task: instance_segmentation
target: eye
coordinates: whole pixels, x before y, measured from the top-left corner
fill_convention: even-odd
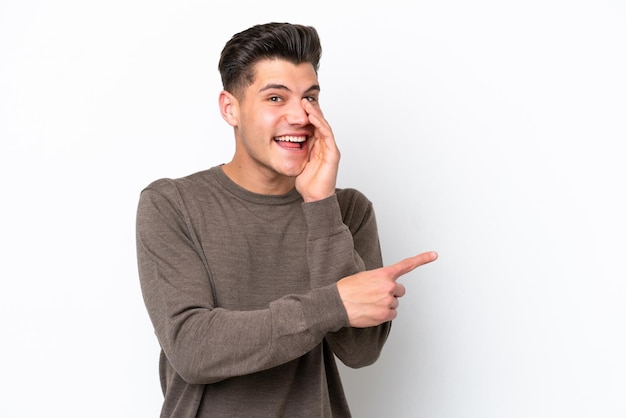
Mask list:
[[[313,96],[306,96],[305,99],[310,102],[315,102],[317,101],[317,97]]]
[[[270,96],[269,99],[270,102],[275,102],[275,103],[283,101],[281,100],[283,99],[279,96]]]

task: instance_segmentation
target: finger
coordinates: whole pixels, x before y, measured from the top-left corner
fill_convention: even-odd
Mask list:
[[[422,253],[415,256],[407,258],[395,264],[387,267],[391,273],[394,280],[410,272],[416,268],[425,264],[432,262],[438,258],[438,254],[432,250],[428,252]]]
[[[332,137],[332,129],[330,125],[323,115],[320,108],[313,106],[310,102],[303,98],[303,105],[304,109],[308,115],[311,123],[319,132],[323,137]]]
[[[319,104],[316,106],[306,98],[301,99],[303,103],[303,107],[308,114],[314,113],[312,114],[318,115],[318,119],[323,119],[323,113]]]
[[[397,298],[404,296],[406,292],[405,286],[401,284],[396,282],[395,285],[395,289],[393,295],[396,299]]]

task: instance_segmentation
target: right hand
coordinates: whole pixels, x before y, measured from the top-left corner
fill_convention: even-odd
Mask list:
[[[337,285],[339,293],[349,318],[350,326],[361,328],[376,326],[393,319],[397,317],[398,298],[404,296],[405,292],[404,286],[397,282],[398,278],[420,266],[436,260],[438,256],[436,252],[431,251],[423,253],[413,257],[407,258],[395,264],[372,270],[364,271],[344,278],[338,281]]]
[[[322,200],[333,195],[335,191],[340,155],[330,124],[325,119],[317,102],[312,103],[303,98],[302,105],[308,116],[309,122],[314,128],[314,134],[307,144],[310,148],[309,159],[303,170],[296,178],[295,186],[305,202],[310,202]]]

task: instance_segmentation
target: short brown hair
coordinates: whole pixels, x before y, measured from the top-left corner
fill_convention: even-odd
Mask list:
[[[222,51],[218,67],[222,78],[223,89],[238,97],[244,89],[254,82],[254,65],[259,61],[265,59],[283,59],[296,64],[311,63],[317,74],[322,51],[320,40],[316,29],[310,26],[286,23],[269,23],[254,26],[234,35],[226,44]]]

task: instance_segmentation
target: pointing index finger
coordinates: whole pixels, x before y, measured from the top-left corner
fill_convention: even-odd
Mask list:
[[[434,251],[428,251],[430,252],[425,252],[412,257],[407,258],[397,263],[390,266],[389,267],[392,273],[393,279],[396,280],[400,277],[412,271],[418,267],[436,260],[438,258],[438,254]]]

